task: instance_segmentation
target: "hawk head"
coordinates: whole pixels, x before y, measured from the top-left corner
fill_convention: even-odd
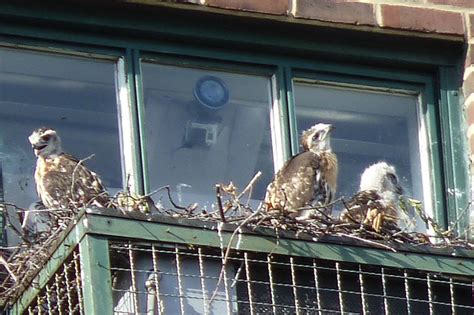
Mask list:
[[[380,162],[369,166],[371,167],[366,168],[361,177],[360,187],[360,191],[367,191],[372,190],[376,191],[382,198],[386,203],[390,202],[394,203],[398,199],[398,195],[403,194],[403,190],[399,183],[395,168],[385,162]]]
[[[62,153],[61,141],[55,130],[51,128],[42,127],[37,129],[30,135],[28,139],[31,144],[35,154],[37,157],[41,156],[46,157],[51,156],[58,155]]]
[[[319,123],[304,131],[303,132],[300,140],[303,147],[304,151],[308,151],[310,150],[314,152],[331,151],[330,140],[330,133],[334,128],[331,124]]]

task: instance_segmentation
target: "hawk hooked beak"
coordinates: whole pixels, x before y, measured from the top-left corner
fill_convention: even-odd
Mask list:
[[[403,193],[403,188],[397,183],[394,188],[395,188],[395,193],[399,194],[400,195],[404,194]]]
[[[39,156],[41,151],[47,147],[47,144],[42,145],[36,144],[32,144],[32,146],[35,156]]]
[[[38,150],[39,151],[45,148],[47,145],[38,145],[32,144],[32,148],[35,150]]]
[[[328,125],[328,127],[327,134],[328,134],[337,128],[334,127],[336,126],[330,125]]]
[[[326,139],[335,128],[335,126],[329,124],[327,127],[326,131],[324,135],[323,139]]]

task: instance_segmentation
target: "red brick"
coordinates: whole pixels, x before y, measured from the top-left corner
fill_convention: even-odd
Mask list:
[[[427,0],[427,3],[430,4],[438,4],[454,6],[464,8],[474,8],[474,1],[472,0]]]
[[[472,100],[465,104],[466,117],[466,121],[467,125],[471,125],[474,124],[474,100]],[[467,99],[467,94],[466,97]],[[474,134],[473,135],[474,137]]]
[[[251,11],[279,15],[285,15],[289,9],[288,5],[290,0],[207,0],[207,5],[213,7],[217,7],[227,9],[231,9],[247,11]]]
[[[152,5],[157,5],[163,2],[185,3],[196,4],[200,4],[200,0],[115,0],[118,2],[133,3],[138,4],[149,5],[154,6]],[[97,2],[99,1],[94,1],[88,0],[91,2]],[[106,1],[101,1],[104,2],[108,2]],[[109,1],[112,2],[114,1]]]
[[[470,147],[471,159],[471,163],[473,163],[474,161],[472,155],[474,155],[474,136],[470,136],[469,139]]]
[[[362,25],[375,25],[376,21],[374,11],[374,5],[367,3],[360,3],[347,0],[298,0],[296,3],[296,8],[295,17],[319,20],[323,21]]]
[[[417,31],[460,35],[464,34],[464,26],[462,14],[457,12],[453,12],[434,9],[387,5],[381,5],[382,22],[382,26],[398,29],[403,29]]]
[[[474,38],[474,14],[470,14],[469,17],[469,32],[470,38]]]
[[[171,0],[178,3],[189,3],[198,4],[200,3],[199,0]]]
[[[473,44],[469,44],[468,47],[465,60],[465,67],[468,67],[474,64],[474,42]]]
[[[468,126],[470,126],[474,124],[474,101],[471,101],[466,107],[465,113],[466,117],[466,122]],[[474,163],[474,134],[469,134],[468,132],[468,138],[470,150],[471,158],[471,163]]]
[[[470,135],[469,137],[468,135],[470,147],[471,160],[474,154],[474,135]],[[473,162],[474,162],[474,160],[470,161]]]
[[[464,96],[466,99],[472,94],[470,93],[474,93],[474,71],[472,71],[465,79],[463,83],[463,88]],[[474,99],[472,102],[473,104],[465,104],[469,106],[472,105],[474,109]],[[474,119],[472,122],[474,123]]]

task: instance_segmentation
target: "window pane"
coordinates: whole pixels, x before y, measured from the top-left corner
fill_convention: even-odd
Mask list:
[[[83,159],[93,154],[95,155],[84,163],[99,174],[109,189],[121,187],[121,162],[115,89],[115,64],[111,61],[104,61],[18,50],[0,49],[0,127],[0,162],[2,163],[5,200],[26,207],[37,198],[33,175],[36,159],[27,138],[35,128],[44,126],[51,127],[57,130],[62,139],[64,150],[79,159]]]
[[[367,166],[380,161],[384,161],[395,166],[400,181],[407,195],[423,201],[423,194],[419,136],[418,109],[418,96],[405,94],[384,93],[362,88],[358,89],[314,84],[296,81],[294,85],[298,130],[299,134],[317,122],[332,123],[336,128],[333,133],[332,146],[338,157],[340,169],[338,181],[338,196],[344,196],[347,201],[359,188],[360,176]]]
[[[253,190],[252,198],[258,200],[263,198],[266,185],[273,176],[273,170],[269,112],[271,101],[270,79],[266,77],[145,63],[143,66],[145,102],[145,133],[150,191],[168,184],[175,193],[175,201],[185,206],[191,203],[198,202],[201,207],[211,211],[215,198],[214,184],[233,182],[241,191],[258,170],[264,173]],[[165,197],[161,202],[168,203]]]

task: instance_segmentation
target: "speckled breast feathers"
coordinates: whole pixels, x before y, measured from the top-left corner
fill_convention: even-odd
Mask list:
[[[304,132],[301,140],[304,151],[292,157],[279,171],[276,175],[273,181],[269,184],[264,202],[267,209],[276,209],[288,212],[296,212],[307,206],[326,205],[333,200],[336,190],[337,184],[338,166],[337,157],[331,150],[329,143],[329,136],[332,126],[324,124],[318,124]]]

